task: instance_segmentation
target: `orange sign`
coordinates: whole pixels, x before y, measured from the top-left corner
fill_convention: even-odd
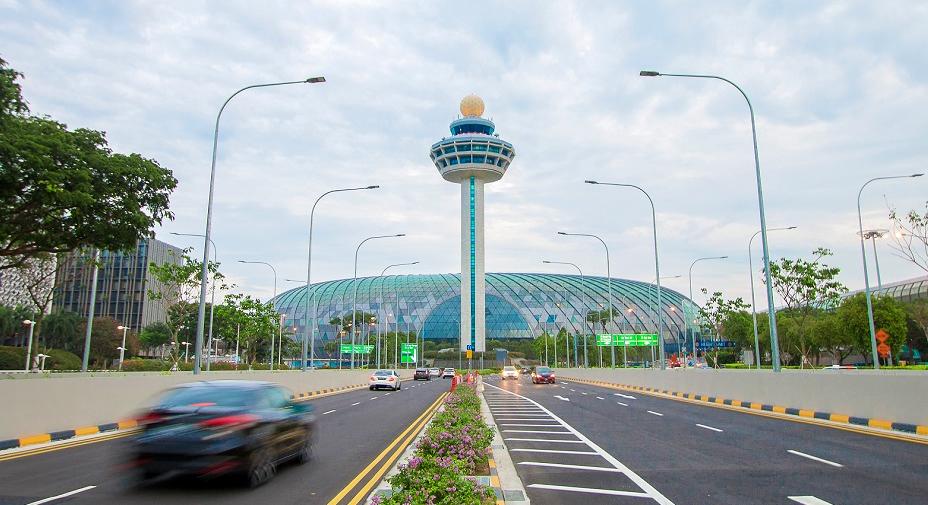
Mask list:
[[[888,339],[890,335],[889,335],[885,330],[881,329],[877,331],[875,336],[878,342],[883,343]]]
[[[880,343],[879,345],[878,343],[877,349],[878,353],[881,357],[886,358],[889,356],[890,352],[890,346],[884,343]]]

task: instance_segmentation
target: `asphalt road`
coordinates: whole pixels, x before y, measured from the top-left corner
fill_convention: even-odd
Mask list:
[[[95,504],[187,504],[196,503],[249,504],[325,504],[343,488],[444,392],[448,390],[449,380],[434,379],[427,382],[403,382],[403,390],[396,392],[359,390],[323,397],[310,402],[315,408],[318,429],[313,461],[303,466],[289,464],[282,467],[274,480],[254,490],[236,486],[227,481],[170,481],[139,489],[126,488],[124,475],[115,467],[121,463],[128,438],[103,441],[16,459],[0,460],[0,505],[26,505],[91,486],[96,486],[73,495],[40,503]]]
[[[559,504],[581,499],[585,505],[608,503],[742,504],[801,503],[809,505],[842,504],[928,504],[928,445],[732,411],[578,383],[534,385],[525,376],[518,381],[488,379],[486,391],[486,398],[533,505]]]

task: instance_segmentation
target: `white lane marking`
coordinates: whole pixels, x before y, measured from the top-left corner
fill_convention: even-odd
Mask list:
[[[511,426],[534,427],[550,427],[559,426],[556,424],[539,424],[519,423],[501,423],[500,426]]]
[[[806,505],[833,505],[830,503],[825,501],[814,496],[788,496],[788,499],[801,504]]]
[[[717,432],[724,432],[722,431],[724,430],[713,427],[697,423],[696,426],[709,430]]]
[[[807,454],[799,451],[789,450],[786,452],[796,455],[827,464],[832,466],[841,468],[843,465],[838,463]]]
[[[321,415],[326,415],[337,411],[333,409],[334,410],[330,410],[322,413]]]
[[[409,387],[414,388],[416,387],[416,385],[412,385]]]
[[[605,467],[599,467],[583,465],[578,465],[542,462],[519,462],[518,465],[537,466],[574,469],[596,471],[610,472],[621,473],[621,471],[615,468]],[[583,443],[581,440],[579,443]]]
[[[617,402],[618,405],[620,405],[628,407],[629,405],[625,403],[621,402]]]
[[[490,384],[485,385],[511,395],[528,400],[541,408],[553,418],[559,421],[565,429],[569,430],[574,436],[583,441],[607,461],[626,475],[637,485],[646,492],[645,496],[649,496],[661,505],[674,505],[673,502],[663,495],[647,481],[600,447],[546,408],[542,406],[537,402],[521,395],[516,394]]]
[[[576,390],[574,389],[570,389],[571,392],[576,392]]]
[[[663,416],[663,414],[661,413],[649,410],[646,411],[649,413],[658,416]]]
[[[360,402],[356,402],[352,404],[351,405],[351,406],[355,406],[360,404]]]
[[[568,389],[564,386],[561,386],[561,389]]]
[[[541,449],[519,448],[510,448],[509,451],[512,452],[526,452],[541,453],[562,454],[585,455],[594,455],[598,456],[599,454],[594,451],[577,451],[559,450]]]
[[[648,498],[651,497],[648,493],[622,491],[614,490],[591,488],[542,484],[531,484],[526,487],[553,490],[579,492],[610,495]]]
[[[554,397],[563,401],[565,401],[569,402],[570,400],[570,399],[559,395],[555,395]]]
[[[628,399],[635,399],[637,398],[631,395],[628,395],[620,393],[614,393],[615,396],[619,396]]]
[[[585,392],[581,392],[582,395],[587,395],[589,394]]]
[[[371,400],[375,400],[380,397],[376,396],[369,399]]]
[[[604,400],[604,398],[599,396],[597,396],[596,399],[603,400]]]
[[[571,382],[565,381],[561,381],[565,384],[571,384]]]
[[[548,434],[571,434],[571,431],[555,431],[533,430],[520,430],[506,429],[502,432],[513,433],[525,433]]]
[[[39,505],[51,502],[52,501],[70,496],[95,488],[97,486],[89,485],[81,488],[58,495],[28,503],[27,505]]]
[[[509,441],[539,442],[548,443],[563,443],[582,444],[585,442],[578,440],[569,440],[551,439],[529,438],[504,438],[504,440]]]

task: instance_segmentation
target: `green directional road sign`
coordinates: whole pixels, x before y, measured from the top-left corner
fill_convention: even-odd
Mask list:
[[[368,354],[373,351],[375,346],[371,345],[365,345],[357,344],[353,346],[350,344],[341,344],[340,348],[342,354],[352,354],[352,347],[354,347],[354,354]]]
[[[612,345],[628,347],[645,347],[658,345],[658,334],[596,334],[596,346],[608,346]]]
[[[401,343],[401,363],[417,363],[417,343]]]

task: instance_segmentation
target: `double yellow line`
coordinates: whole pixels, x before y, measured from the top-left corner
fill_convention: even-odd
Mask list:
[[[355,505],[364,501],[375,486],[409,445],[429,420],[431,416],[438,408],[448,393],[446,392],[441,395],[395,439],[342,489],[338,494],[329,501],[327,505]],[[350,500],[346,498],[356,489],[358,490]],[[371,473],[378,464],[381,466]]]

